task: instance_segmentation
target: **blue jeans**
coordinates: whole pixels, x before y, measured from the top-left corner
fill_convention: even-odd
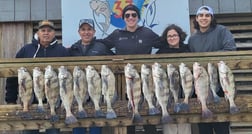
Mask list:
[[[52,128],[50,129],[46,129],[46,132],[44,133],[49,134],[60,134],[60,129]],[[25,130],[24,129],[23,134],[39,134],[39,130]]]
[[[85,134],[86,132],[86,128],[80,127],[76,127],[78,128],[73,128],[73,134]],[[101,134],[102,130],[102,128],[100,127],[90,127],[89,131],[90,129],[90,134]]]

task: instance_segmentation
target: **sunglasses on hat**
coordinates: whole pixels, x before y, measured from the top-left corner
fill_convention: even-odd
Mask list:
[[[133,14],[128,13],[126,15],[125,13],[125,18],[129,18],[131,15],[134,19],[135,18],[137,17],[137,13],[131,13]]]

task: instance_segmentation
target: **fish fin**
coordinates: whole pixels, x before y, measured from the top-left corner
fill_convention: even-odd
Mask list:
[[[50,118],[51,123],[52,122],[56,122],[59,121],[59,116],[57,115],[52,115]]]
[[[95,115],[95,118],[105,117],[105,115],[102,110],[96,110],[95,113],[94,117]]]
[[[117,116],[114,110],[112,108],[111,110],[107,112],[106,117],[106,119],[113,119],[117,118]]]
[[[45,110],[43,106],[38,106],[37,108],[37,112],[40,113],[45,113]]]
[[[210,118],[214,115],[213,114],[209,109],[206,109],[202,111],[202,117],[205,118]]]
[[[143,120],[140,114],[133,114],[133,118],[132,116],[133,123],[142,123],[143,121]]]
[[[81,110],[83,111],[78,111],[77,113],[77,117],[81,119],[88,117],[87,116],[87,114],[85,110]]]
[[[132,107],[130,102],[129,100],[127,106],[129,111],[133,110],[132,109]]]
[[[159,109],[154,107],[155,108],[150,108],[148,111],[149,115],[156,115],[160,113],[160,110]]]
[[[230,107],[230,112],[231,114],[235,114],[240,112],[239,108],[235,106],[231,106],[233,107]]]
[[[180,105],[180,110],[183,111],[187,111],[187,113],[190,109],[190,108],[189,104],[183,103],[181,104]]]
[[[161,121],[161,123],[169,123],[173,122],[173,118],[172,120],[171,116],[167,115],[166,116],[162,116]]]
[[[75,116],[71,115],[72,116],[67,116],[65,120],[65,124],[73,124],[79,121],[77,119]]]

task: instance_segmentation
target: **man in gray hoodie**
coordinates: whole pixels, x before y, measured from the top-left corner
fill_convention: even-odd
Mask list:
[[[189,38],[189,47],[191,52],[203,52],[224,51],[231,51],[236,50],[236,47],[234,39],[231,32],[226,28],[223,26],[216,23],[216,20],[214,16],[213,10],[211,7],[207,6],[201,6],[198,10],[196,14],[196,17],[194,21],[194,27],[197,31]],[[229,134],[229,122],[217,122],[213,123],[199,123],[199,130],[200,134],[213,134],[213,131],[215,131],[215,134]],[[221,89],[218,95],[223,96],[224,93],[223,93]]]

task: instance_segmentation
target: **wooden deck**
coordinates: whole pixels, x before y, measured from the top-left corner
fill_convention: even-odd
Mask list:
[[[199,62],[205,66],[209,61],[215,64],[221,60],[225,61],[232,70],[234,74],[238,93],[235,101],[241,112],[233,115],[229,113],[229,103],[222,98],[221,104],[215,104],[211,103],[207,104],[214,114],[213,118],[205,119],[201,118],[201,106],[195,98],[190,99],[190,111],[188,112],[174,113],[170,107],[169,111],[175,123],[187,122],[191,123],[206,122],[214,122],[231,121],[233,126],[238,130],[239,126],[234,124],[241,123],[246,123],[248,124],[252,122],[252,51],[236,51],[232,52],[219,52],[197,53],[166,54],[154,55],[137,55],[115,56],[76,57],[56,58],[21,59],[0,59],[0,77],[4,78],[12,76],[17,76],[17,69],[22,66],[26,67],[30,71],[37,66],[43,69],[47,65],[52,65],[55,69],[62,65],[67,66],[71,72],[75,65],[81,66],[83,68],[89,65],[94,65],[99,72],[102,64],[107,64],[115,72],[117,79],[117,90],[119,95],[118,100],[113,107],[114,107],[119,118],[110,120],[102,118],[93,118],[93,106],[87,104],[85,108],[88,112],[89,117],[86,119],[79,119],[78,123],[70,125],[66,125],[64,122],[65,113],[62,107],[57,112],[60,116],[61,120],[56,123],[51,123],[48,119],[48,114],[36,113],[36,103],[30,109],[33,119],[23,119],[17,115],[21,110],[21,105],[0,105],[0,130],[14,130],[35,129],[39,129],[43,130],[52,127],[70,129],[74,127],[107,126],[115,127],[114,133],[118,134],[120,133],[125,134],[126,132],[125,126],[133,125],[140,126],[146,124],[160,125],[160,119],[161,115],[153,116],[148,116],[147,111],[148,109],[145,101],[140,112],[143,118],[143,123],[133,123],[131,119],[131,113],[127,108],[127,102],[125,94],[125,79],[123,73],[123,67],[128,63],[134,64],[140,73],[140,66],[143,64],[153,64],[154,62],[158,62],[164,65],[171,63],[177,66],[182,62],[186,63],[191,69],[193,62]],[[106,106],[102,103],[102,110],[106,111]],[[73,111],[76,112],[77,108],[75,104],[74,105]],[[240,126],[240,129],[244,129],[244,126]]]

